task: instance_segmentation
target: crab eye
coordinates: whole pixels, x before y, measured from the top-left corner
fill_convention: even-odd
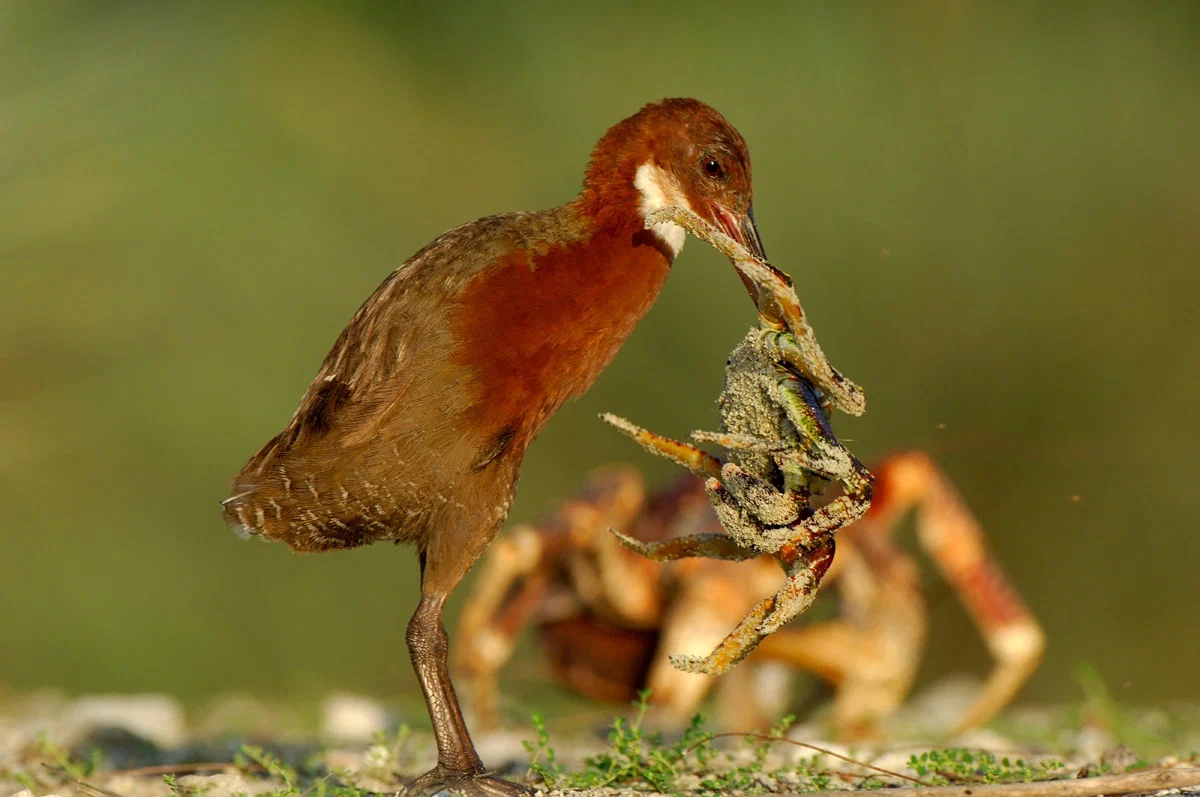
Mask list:
[[[714,177],[720,177],[723,171],[720,162],[713,158],[707,158],[702,165],[707,175]]]

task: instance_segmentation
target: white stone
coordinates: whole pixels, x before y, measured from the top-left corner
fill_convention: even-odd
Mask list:
[[[390,718],[385,708],[371,698],[345,693],[335,693],[328,696],[322,703],[320,728],[322,737],[330,740],[342,742],[359,742],[370,741],[377,732],[389,730]]]
[[[67,706],[61,721],[72,737],[85,735],[96,728],[109,727],[122,728],[163,747],[176,746],[186,739],[186,725],[185,714],[179,701],[170,696],[158,694],[134,695],[94,695],[79,697]]]

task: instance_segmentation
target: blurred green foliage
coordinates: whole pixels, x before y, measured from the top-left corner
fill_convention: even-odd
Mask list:
[[[1191,324],[1200,308],[1200,5],[1188,3],[861,3],[544,5],[340,3],[93,3],[9,0],[0,12],[0,680],[22,689],[54,684],[73,690],[171,690],[193,700],[234,688],[305,698],[338,686],[393,695],[415,690],[402,635],[417,592],[411,552],[387,546],[313,558],[237,539],[222,526],[217,504],[242,461],[282,425],[344,322],[387,273],[442,230],[487,213],[560,204],[576,192],[590,147],[609,125],[659,96],[695,95],[719,107],[751,142],[760,228],[774,261],[792,273],[830,359],[868,390],[867,417],[836,422],[860,456],[919,446],[940,460],[991,534],[996,552],[1050,633],[1048,655],[1026,699],[1076,698],[1072,666],[1094,661],[1120,698],[1200,697],[1198,475],[1200,336]],[[532,518],[601,462],[632,459],[660,483],[675,473],[596,420],[607,409],[674,436],[713,426],[724,357],[752,320],[751,307],[729,266],[693,240],[653,311],[591,394],[560,413],[528,455],[513,519]],[[986,667],[986,655],[962,610],[948,598],[936,604],[928,676]],[[538,682],[513,670],[510,685],[528,698]]]

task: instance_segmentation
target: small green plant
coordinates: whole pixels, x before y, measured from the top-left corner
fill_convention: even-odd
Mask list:
[[[535,711],[532,718],[535,735],[535,741],[524,741],[523,744],[531,759],[529,770],[543,780],[549,788],[555,788],[565,773],[565,767],[558,763],[556,751],[550,744],[549,735],[544,715],[539,711]]]
[[[612,723],[605,752],[587,758],[578,772],[569,770],[561,761],[551,742],[544,715],[538,713],[533,716],[535,739],[525,743],[532,760],[530,769],[550,789],[594,789],[608,787],[624,787],[670,794],[687,792],[760,794],[776,792],[819,792],[842,787],[847,780],[861,790],[878,790],[894,784],[894,780],[908,780],[931,786],[1036,782],[1070,776],[1061,760],[1051,759],[1032,762],[961,748],[938,749],[912,756],[907,764],[919,780],[816,748],[819,754],[772,767],[770,754],[777,743],[788,741],[786,735],[796,719],[792,716],[784,717],[764,734],[749,734],[740,749],[719,750],[713,742],[720,736],[710,731],[698,714],[681,737],[671,744],[642,728],[648,705],[648,693],[642,692],[635,704],[632,719],[618,718]],[[857,767],[857,771],[832,770],[828,765],[830,755]]]
[[[374,735],[374,743],[367,749],[364,759],[364,771],[370,777],[383,782],[393,782],[397,780],[397,774],[406,751],[408,741],[412,731],[407,724],[400,724],[393,735],[383,731],[377,731]]]
[[[1061,777],[1065,772],[1064,764],[1054,758],[1030,764],[1019,758],[998,757],[991,753],[969,750],[965,748],[948,748],[941,750],[934,750],[911,756],[907,766],[928,784],[941,786],[955,784],[982,783],[986,784],[1042,781]]]
[[[533,715],[535,741],[524,743],[532,759],[529,769],[541,778],[548,788],[592,789],[616,785],[644,785],[656,791],[667,793],[674,792],[688,749],[698,744],[702,748],[711,735],[704,727],[702,718],[697,716],[679,740],[667,745],[660,734],[648,734],[642,728],[642,723],[649,706],[649,690],[640,693],[633,705],[635,710],[634,719],[617,718],[613,722],[608,735],[608,750],[586,759],[582,771],[570,773],[559,763],[556,752],[550,743],[544,716],[540,712]],[[695,759],[706,763],[710,754],[709,750],[699,748]]]
[[[660,734],[646,732],[642,726],[649,702],[649,692],[642,692],[633,704],[633,719],[618,718],[613,722],[608,735],[608,747],[604,752],[587,758],[579,772],[567,771],[551,743],[544,716],[540,712],[533,715],[535,739],[524,744],[531,757],[530,769],[549,789],[592,789],[608,787],[628,787],[668,794],[677,794],[698,789],[704,793],[738,792],[756,794],[778,791],[782,783],[790,790],[820,791],[831,787],[833,776],[819,764],[821,756],[772,769],[768,768],[769,755],[773,746],[794,723],[794,716],[785,717],[773,726],[767,734],[752,735],[745,747],[731,751],[721,751],[713,743],[716,735],[707,728],[703,715],[696,715],[688,727],[676,741],[668,743]]]
[[[319,761],[321,753],[315,753],[303,762],[299,771],[285,763],[277,756],[257,746],[244,745],[239,753],[234,755],[234,762],[247,777],[259,778],[265,775],[282,783],[282,788],[259,793],[258,797],[371,797],[376,793],[367,786],[359,784],[354,773],[339,768],[326,771],[321,776],[316,775],[322,768]],[[375,740],[387,748],[407,737],[407,729],[402,726],[395,737],[377,736]],[[200,797],[201,793],[194,790],[180,792],[172,787],[172,792],[179,797]],[[394,772],[388,775],[394,779]]]
[[[174,775],[167,774],[162,777],[163,782],[174,797],[200,797],[214,788],[213,784],[208,784],[201,786],[180,784]]]
[[[0,781],[6,779],[10,779],[22,787],[22,789],[37,792],[39,789],[39,785],[33,777],[28,773],[22,770],[16,769],[0,769]]]
[[[299,777],[295,769],[285,764],[278,757],[258,746],[250,745],[243,745],[239,753],[234,755],[234,764],[248,775],[255,766],[264,771],[269,775],[283,782],[285,788],[279,793],[284,794],[297,794]]]
[[[83,780],[99,769],[102,763],[102,754],[98,749],[92,748],[87,760],[73,758],[68,750],[49,741],[44,734],[38,734],[37,739],[37,747],[39,754],[47,760],[50,768],[72,780]]]

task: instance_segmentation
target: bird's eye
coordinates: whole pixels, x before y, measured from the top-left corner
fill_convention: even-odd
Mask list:
[[[713,177],[720,177],[723,171],[720,162],[713,158],[708,158],[703,162],[703,167],[706,174]]]

